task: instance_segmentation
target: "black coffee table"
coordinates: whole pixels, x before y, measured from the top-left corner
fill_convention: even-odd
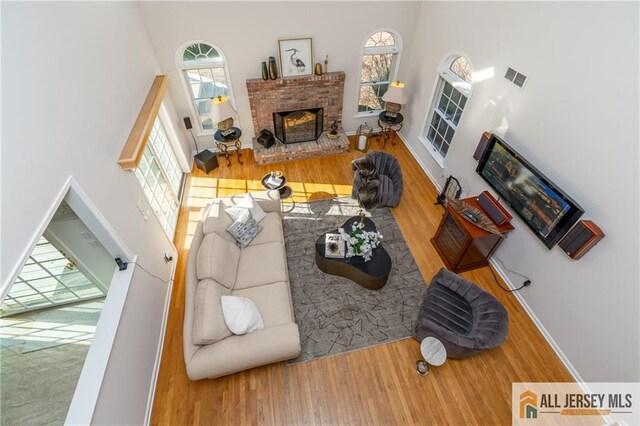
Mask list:
[[[369,290],[377,290],[383,287],[387,282],[391,269],[391,258],[382,245],[378,245],[373,251],[371,260],[367,262],[360,256],[356,256],[349,258],[331,258],[325,256],[325,234],[338,233],[337,229],[328,232],[320,236],[316,242],[316,250],[315,259],[319,269],[325,273],[344,277]],[[342,227],[346,230],[352,230],[352,224],[359,221],[360,217],[356,216],[347,220]],[[368,218],[364,218],[365,231],[376,231],[375,224]]]

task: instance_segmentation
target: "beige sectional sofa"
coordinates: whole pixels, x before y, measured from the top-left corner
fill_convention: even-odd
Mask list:
[[[245,249],[239,249],[226,229],[233,221],[223,210],[239,201],[243,196],[215,199],[205,205],[201,211],[188,255],[185,282],[184,353],[188,376],[193,380],[218,377],[254,367],[298,357],[300,350],[300,340],[298,328],[295,322],[289,283],[281,215],[280,198],[278,191],[252,192],[253,197],[267,214],[260,224],[264,228]],[[221,295],[233,295],[247,297],[256,304],[264,322],[264,328],[242,335],[232,335],[224,321],[220,304]]]

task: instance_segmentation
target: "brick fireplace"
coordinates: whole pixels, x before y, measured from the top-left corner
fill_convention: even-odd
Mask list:
[[[257,136],[262,129],[268,129],[275,134],[273,113],[323,108],[323,133],[317,142],[302,142],[289,145],[277,144],[269,149],[265,149],[254,141],[254,156],[258,164],[265,164],[334,154],[348,151],[349,145],[342,129],[340,129],[343,137],[339,139],[330,139],[326,137],[326,131],[330,129],[331,123],[342,119],[345,72],[333,72],[318,76],[314,75],[282,78],[274,80],[251,79],[246,81],[251,109],[253,124]]]

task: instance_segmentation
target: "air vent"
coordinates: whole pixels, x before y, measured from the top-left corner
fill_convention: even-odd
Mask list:
[[[505,75],[505,78],[511,82],[513,82],[514,79],[518,72],[511,68],[508,68],[508,69]]]
[[[511,68],[508,68],[506,74],[505,73],[505,78],[517,86],[521,88],[523,87],[528,77],[524,75]]]

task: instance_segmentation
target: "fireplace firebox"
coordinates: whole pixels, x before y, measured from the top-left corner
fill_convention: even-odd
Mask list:
[[[285,144],[312,141],[317,141],[323,131],[323,108],[313,108],[309,109],[273,113],[273,119],[275,134],[276,138]]]

